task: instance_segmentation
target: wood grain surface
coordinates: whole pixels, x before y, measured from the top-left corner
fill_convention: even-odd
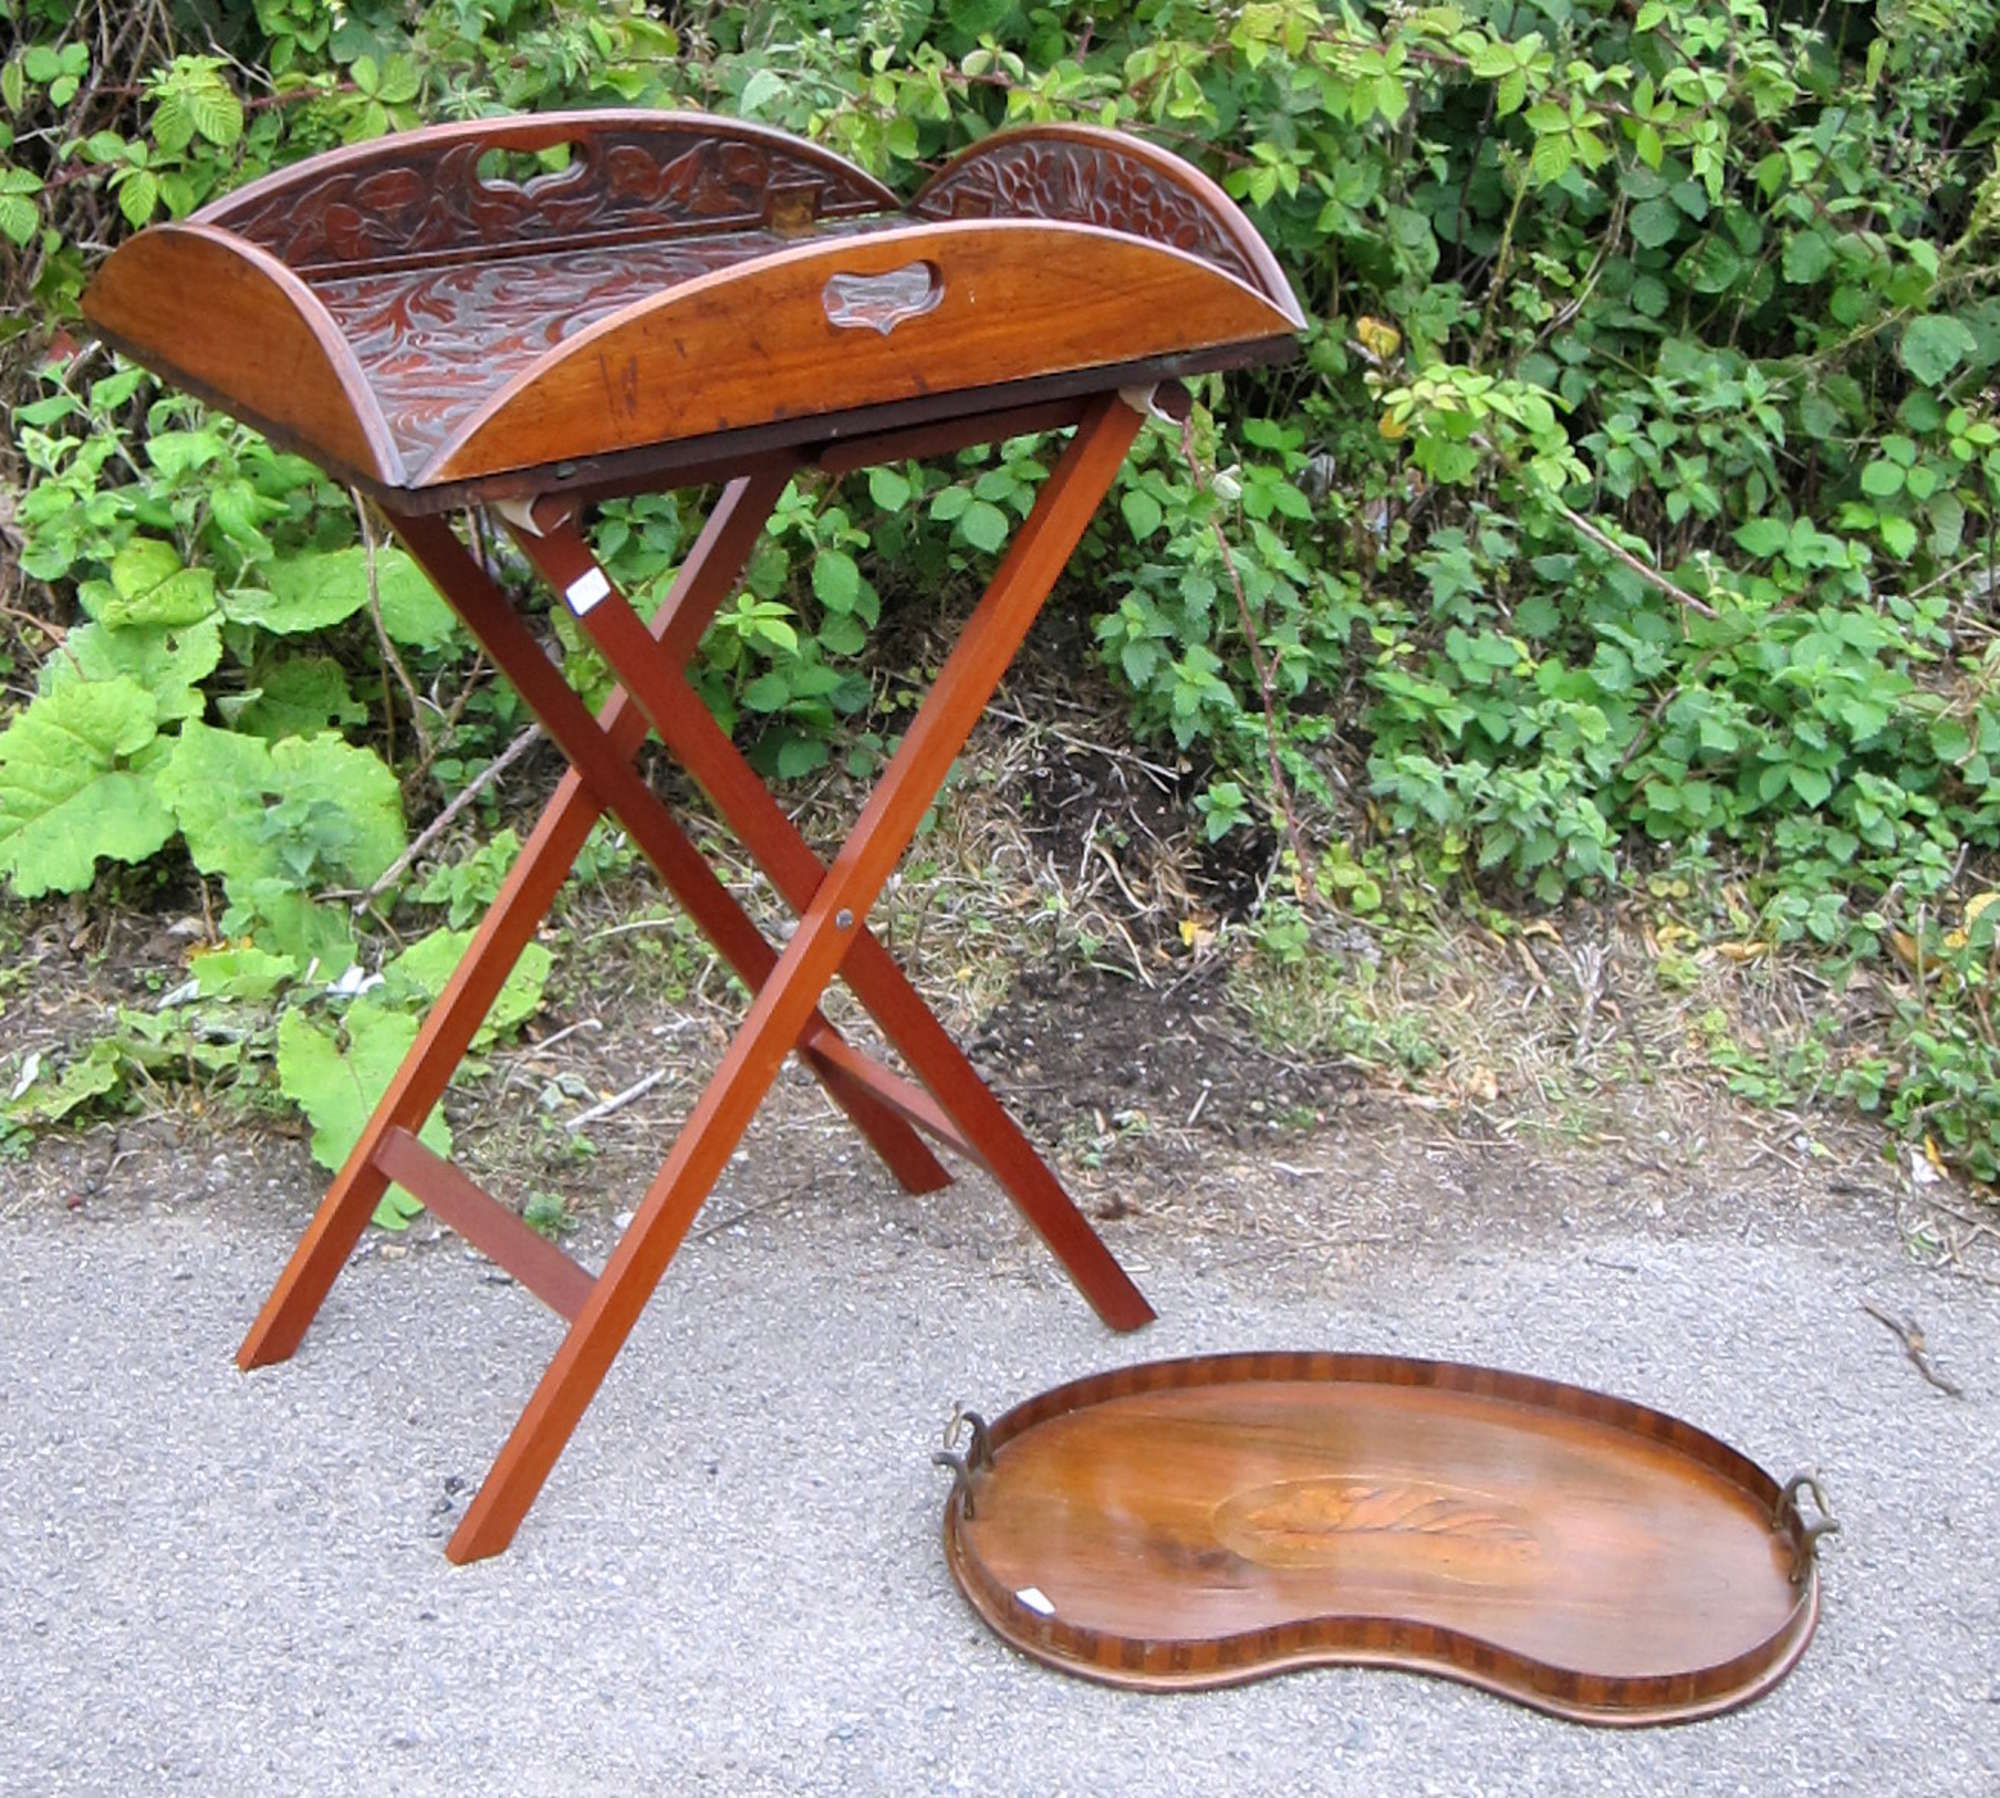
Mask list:
[[[1009,1412],[992,1427],[993,1463],[948,1501],[944,1541],[953,1572],[974,1607],[1006,1640],[1053,1665],[1114,1683],[1158,1689],[1216,1686],[1315,1663],[1379,1664],[1451,1675],[1567,1717],[1610,1724],[1684,1720],[1741,1704],[1778,1681],[1803,1651],[1817,1615],[1817,1575],[1809,1558],[1795,1584],[1799,1521],[1790,1509],[1774,1524],[1779,1486],[1744,1456],[1691,1425],[1623,1400],[1495,1370],[1397,1358],[1305,1353],[1214,1357],[1142,1366],[1061,1387]]]

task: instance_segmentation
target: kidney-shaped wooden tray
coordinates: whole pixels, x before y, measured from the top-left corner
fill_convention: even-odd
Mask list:
[[[1060,1668],[1121,1685],[1158,1689],[1213,1687],[1312,1664],[1377,1664],[1449,1675],[1566,1717],[1613,1725],[1676,1721],[1720,1712],[1769,1690],[1802,1654],[1818,1614],[1815,1538],[1833,1525],[1801,1517],[1798,1479],[1784,1488],[1736,1450],[1690,1425],[1632,1402],[1514,1373],[1404,1357],[1261,1352],[1145,1364],[1059,1386],[974,1429],[947,1507],[944,1542],[952,1572],[976,1611],[1013,1645]]]

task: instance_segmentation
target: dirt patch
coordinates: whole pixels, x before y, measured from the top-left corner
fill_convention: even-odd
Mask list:
[[[1082,1123],[1128,1135],[1158,1127],[1197,1130],[1238,1144],[1251,1140],[1274,1122],[1302,1130],[1324,1123],[1329,1109],[1352,1101],[1361,1084],[1358,1074],[1342,1064],[1283,1061],[1259,1049],[1225,997],[1220,968],[1156,988],[1086,969],[1044,968],[1024,972],[969,1045],[969,1053],[1035,1135],[1063,1141]]]

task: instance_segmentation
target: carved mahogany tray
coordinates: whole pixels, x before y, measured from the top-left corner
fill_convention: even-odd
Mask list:
[[[820,146],[756,125],[700,114],[598,110],[434,126],[340,149],[276,172],[176,223],[144,230],[105,262],[83,306],[108,341],[410,513],[674,467],[674,444],[724,452],[839,435],[846,415],[903,406],[908,424],[1030,400],[1133,384],[1293,354],[1303,317],[1271,254],[1220,188],[1184,162],[1135,138],[1080,126],[1044,126],[993,135],[944,166],[910,202]],[[567,146],[568,166],[516,182],[506,160]]]
[[[1209,1688],[1313,1664],[1374,1664],[1447,1675],[1571,1719],[1610,1724],[1666,1723],[1721,1712],[1770,1690],[1802,1654],[1818,1616],[1815,1540],[1834,1525],[1801,1517],[1803,1477],[1784,1488],[1736,1450],[1686,1423],[1624,1400],[1517,1374],[1418,1359],[1322,1353],[1258,1353],[1152,1363],[1072,1382],[1015,1407],[989,1427],[969,1414],[970,1451],[940,1457],[957,1475],[943,1525],[948,1564],[971,1605],[1006,1641],[1053,1666],[1115,1684],[1152,1689]]]

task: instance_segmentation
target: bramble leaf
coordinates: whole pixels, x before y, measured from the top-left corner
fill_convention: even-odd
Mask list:
[[[1954,368],[1977,348],[1977,340],[1967,326],[1958,319],[1942,315],[1928,315],[1911,320],[1904,330],[1899,353],[1908,371],[1926,385],[1936,386],[1946,378]]]

